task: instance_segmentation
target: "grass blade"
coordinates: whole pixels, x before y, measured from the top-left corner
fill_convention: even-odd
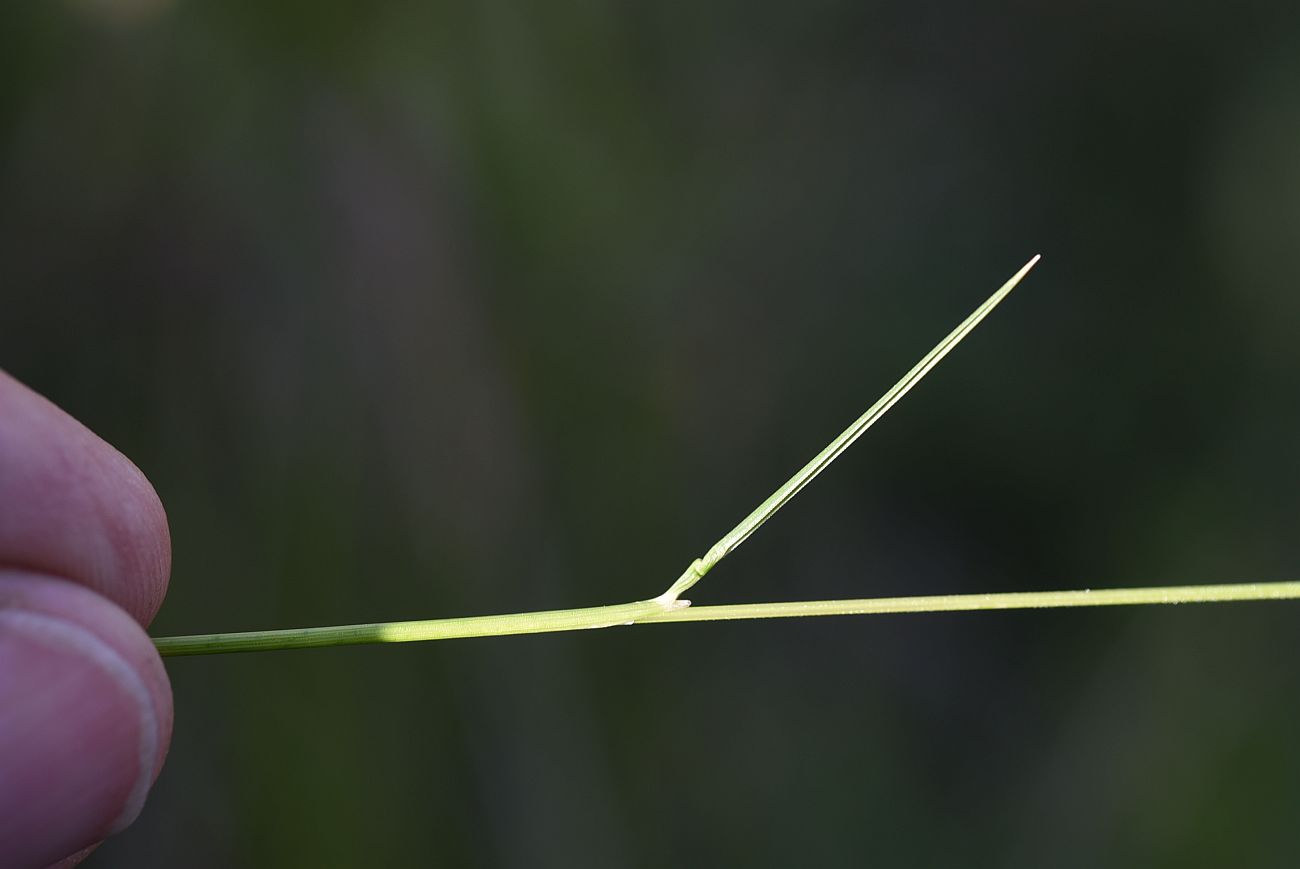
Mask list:
[[[658,600],[665,604],[674,604],[680,595],[695,584],[715,565],[738,547],[846,450],[918,383],[988,315],[1020,282],[1041,257],[1036,255],[928,353],[874,404],[824,449],[708,550],[704,556],[693,563]]]

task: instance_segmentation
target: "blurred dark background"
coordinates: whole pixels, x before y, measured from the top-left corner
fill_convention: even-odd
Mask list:
[[[837,465],[689,595],[699,603],[1300,578],[1300,8],[1294,4],[1066,3],[504,3],[55,0],[0,6],[0,362],[133,457],[168,504],[175,542],[174,579],[157,634],[476,614],[618,602],[655,595],[1035,252],[1045,259],[1020,292]],[[1293,866],[1300,857],[1300,608],[1293,604],[1237,605],[654,626],[594,633],[174,660],[177,725],[170,761],[140,821],[91,860],[98,867],[183,866]]]

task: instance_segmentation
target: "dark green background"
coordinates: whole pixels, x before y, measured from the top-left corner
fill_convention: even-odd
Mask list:
[[[1035,252],[1045,259],[1020,292],[836,466],[691,594],[699,603],[1300,578],[1300,6],[1284,3],[508,3],[53,0],[0,6],[0,365],[65,406],[138,462],[168,504],[176,551],[172,591],[154,630],[179,633],[473,614],[618,602],[655,595]],[[180,660],[170,663],[178,709],[171,759],[140,821],[91,861],[99,867],[446,866],[1293,866],[1300,857],[1300,606],[1286,603],[641,627],[609,632]]]

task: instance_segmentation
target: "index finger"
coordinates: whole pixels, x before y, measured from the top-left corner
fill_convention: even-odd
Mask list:
[[[143,625],[154,617],[165,594],[170,568],[170,542],[165,512],[150,483],[133,463],[55,405],[0,370],[0,565],[57,575],[89,587],[118,604]]]

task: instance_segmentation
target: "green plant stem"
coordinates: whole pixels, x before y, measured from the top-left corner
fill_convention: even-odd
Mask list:
[[[850,600],[768,603],[691,607],[665,605],[653,600],[620,605],[516,614],[328,627],[199,635],[156,639],[155,644],[163,656],[175,656],[348,645],[422,641],[608,628],[623,625],[695,621],[966,611],[1300,599],[1300,581],[1239,584],[877,598]]]
[[[647,616],[665,612],[664,606],[651,600],[626,604],[527,613],[295,629],[207,634],[154,639],[155,644],[162,656],[206,654],[416,641],[553,632],[603,628],[632,623]]]
[[[936,346],[856,421],[690,566],[663,594],[651,600],[609,606],[505,615],[172,637],[155,640],[160,653],[168,656],[445,639],[605,628],[642,623],[945,611],[1095,606],[1300,598],[1300,582],[1073,591],[959,595],[692,607],[679,597],[787,503],[905,395],[1009,294],[1040,258],[1035,256]]]

